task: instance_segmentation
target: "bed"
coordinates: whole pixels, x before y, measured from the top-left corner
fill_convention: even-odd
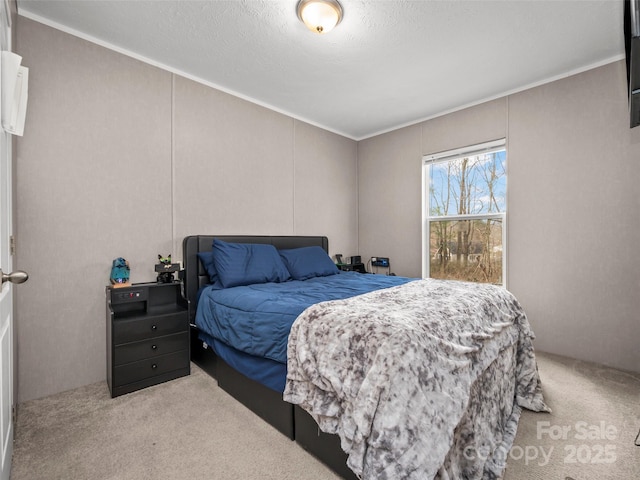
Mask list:
[[[505,467],[505,459],[514,439],[522,406],[537,411],[548,410],[543,400],[531,342],[533,335],[518,302],[506,290],[491,286],[332,271],[326,237],[272,236],[223,236],[202,235],[185,237],[183,244],[185,298],[189,300],[192,329],[192,360],[218,379],[218,385],[345,478],[383,479],[388,478],[499,478]],[[265,256],[269,269],[256,272],[245,269],[248,260]],[[213,249],[219,276],[212,275],[205,257]],[[319,259],[309,271],[307,258],[312,254]]]

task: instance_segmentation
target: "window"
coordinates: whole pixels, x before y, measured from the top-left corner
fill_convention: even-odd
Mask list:
[[[506,152],[504,139],[474,146],[423,157],[423,277],[470,281],[504,285],[506,268]]]

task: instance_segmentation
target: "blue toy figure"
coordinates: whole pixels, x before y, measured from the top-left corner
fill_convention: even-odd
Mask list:
[[[121,257],[114,259],[112,263],[111,276],[110,280],[113,287],[115,288],[127,286],[130,286],[130,269],[128,261]]]

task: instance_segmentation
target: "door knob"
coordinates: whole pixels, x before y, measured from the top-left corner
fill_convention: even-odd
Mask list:
[[[8,281],[15,284],[19,284],[23,283],[28,280],[28,275],[26,272],[18,270],[8,274],[3,273],[0,268],[1,282],[3,284]]]

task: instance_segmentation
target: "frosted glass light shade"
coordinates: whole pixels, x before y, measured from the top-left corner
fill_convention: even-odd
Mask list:
[[[342,9],[339,3],[335,0],[300,0],[297,7],[297,12],[300,19],[310,30],[320,34],[326,33],[332,30],[342,19]]]

